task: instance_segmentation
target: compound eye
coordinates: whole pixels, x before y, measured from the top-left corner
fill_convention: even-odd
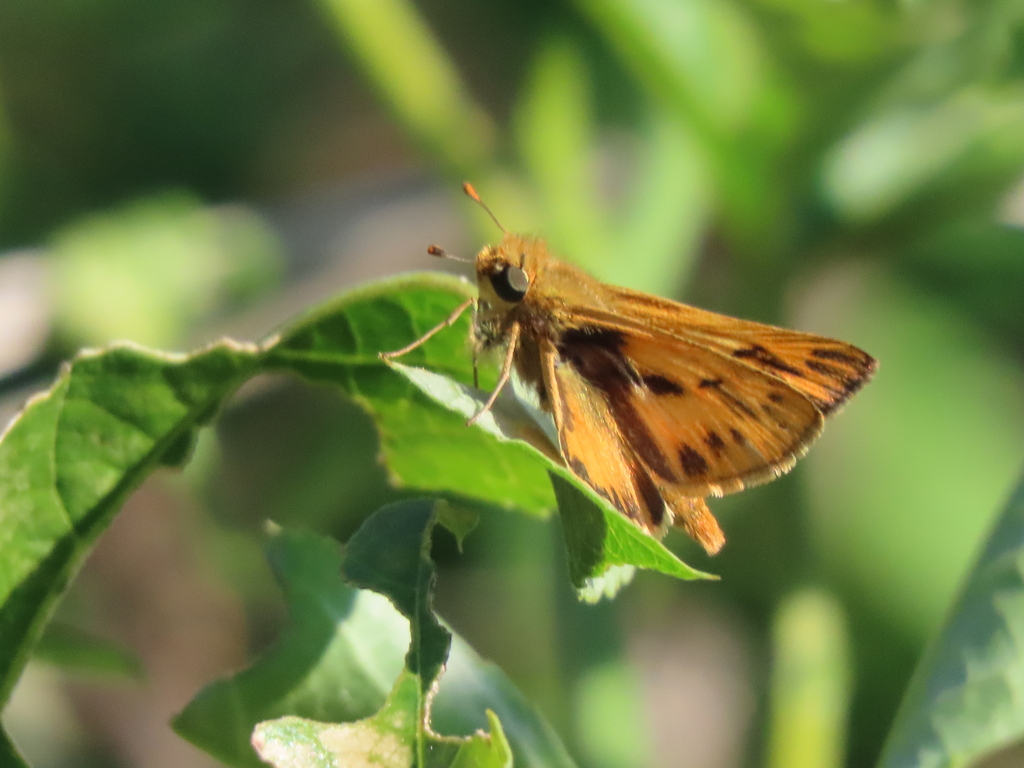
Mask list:
[[[519,267],[512,265],[505,265],[502,269],[490,276],[490,280],[497,295],[506,302],[517,303],[523,299],[529,289],[529,279],[525,271]]]

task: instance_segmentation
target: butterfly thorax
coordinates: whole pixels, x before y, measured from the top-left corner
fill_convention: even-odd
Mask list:
[[[520,379],[537,388],[542,404],[546,404],[541,358],[543,350],[556,348],[570,321],[572,305],[604,306],[606,293],[603,285],[579,269],[550,256],[545,241],[508,233],[498,246],[487,246],[477,255],[476,266],[479,297],[474,318],[474,343],[483,351],[506,345],[513,327],[518,326],[518,339],[515,357],[515,367]]]

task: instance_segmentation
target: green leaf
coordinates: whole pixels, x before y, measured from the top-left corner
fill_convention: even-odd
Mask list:
[[[583,599],[593,601],[603,596],[612,596],[628,579],[628,574],[616,566],[640,567],[683,579],[717,578],[684,564],[659,541],[634,524],[563,467],[554,447],[550,420],[506,390],[501,393],[492,410],[477,421],[478,428],[504,441],[512,441],[545,467],[551,479],[561,518],[568,554],[571,581]],[[428,371],[395,364],[394,368],[406,376],[433,399],[465,417],[473,416],[488,398],[486,393]]]
[[[934,104],[891,107],[871,117],[844,137],[825,157],[823,165],[824,196],[839,215],[853,222],[863,223],[891,215],[918,196],[941,184],[952,187],[952,195],[960,199],[960,208],[976,205],[978,196],[964,194],[964,182],[991,175],[1003,188],[1017,177],[1024,162],[1024,143],[1020,140],[1024,127],[1024,96],[1018,91],[988,90],[970,86]]]
[[[268,344],[267,361],[271,368],[296,372],[311,380],[337,385],[370,413],[378,425],[383,453],[395,484],[423,490],[457,494],[546,516],[555,503],[541,467],[516,446],[504,445],[479,430],[467,429],[464,420],[428,398],[399,373],[381,362],[377,354],[401,348],[443,320],[460,303],[476,293],[466,282],[443,274],[424,273],[395,278],[356,289],[308,313]],[[468,312],[457,324],[435,335],[429,342],[405,356],[402,361],[426,366],[464,383],[472,381],[472,362],[468,348],[469,323]]]
[[[512,768],[514,764],[512,751],[503,731],[500,720],[494,712],[487,710],[487,714],[489,738],[482,733],[472,735],[460,747],[451,768]]]
[[[418,681],[414,676],[403,674],[384,707],[375,716],[349,724],[322,723],[290,717],[258,724],[253,734],[253,745],[263,761],[277,768],[303,768],[310,765],[320,768],[357,768],[375,766],[382,768],[409,768],[414,765],[415,720],[409,710],[415,711]]]
[[[424,700],[447,658],[452,635],[440,625],[432,610],[432,598],[436,571],[430,555],[433,528],[436,522],[435,501],[425,499],[391,504],[372,514],[346,544],[342,575],[349,584],[385,595],[411,623],[410,649],[406,659],[406,669],[420,679]]]
[[[253,733],[253,745],[263,760],[276,768],[358,768],[374,766],[381,768],[409,768],[414,765],[429,768],[513,768],[512,752],[496,716],[488,711],[490,734],[478,733],[465,739],[429,738],[425,751],[414,758],[415,720],[410,717],[418,697],[419,678],[406,672],[400,678],[387,702],[375,716],[354,723],[340,724],[322,723],[290,717],[259,724]]]
[[[479,514],[475,511],[441,502],[436,507],[439,522],[454,535],[460,552],[465,538],[479,523]]]
[[[691,274],[704,243],[710,213],[712,183],[707,162],[691,131],[674,119],[669,110],[654,106],[644,131],[634,182],[630,188],[621,223],[616,227],[614,262],[601,274],[611,283],[668,295],[682,288]]]
[[[608,252],[611,238],[611,227],[598,192],[593,166],[596,150],[590,93],[591,85],[582,51],[566,36],[546,41],[532,64],[533,72],[517,111],[518,144],[542,199],[547,221],[545,231],[551,245],[565,256],[591,268],[599,268],[610,261]]]
[[[776,166],[778,150],[793,134],[796,123],[795,95],[778,74],[746,7],[728,0],[698,0],[682,3],[653,0],[577,0],[578,7],[588,16],[652,96],[655,103],[674,117],[676,130],[695,137],[711,168],[715,191],[726,214],[732,235],[743,239],[751,250],[763,252],[767,235],[775,237],[786,199],[780,192],[784,175]]]
[[[533,705],[512,683],[502,670],[494,663],[484,661],[457,633],[453,638],[451,652],[431,708],[432,729],[441,733],[467,736],[486,728],[492,731],[490,712],[499,719],[513,749],[516,768],[575,768],[574,762],[554,730]]]
[[[0,730],[0,764],[6,768],[28,768],[27,764],[1,728]]]
[[[211,416],[225,396],[252,372],[257,359],[257,348],[224,342],[191,356],[160,354],[125,345],[84,353],[70,363],[50,390],[33,398],[0,439],[0,571],[0,701],[6,701],[57,599],[129,492],[187,435]]]
[[[554,502],[543,468],[517,446],[504,445],[481,431],[466,429],[462,419],[430,400],[376,357],[379,351],[400,347],[449,313],[453,305],[472,293],[463,281],[430,275],[400,279],[354,292],[315,311],[260,347],[224,342],[190,356],[155,353],[124,344],[80,355],[67,366],[50,390],[32,399],[0,440],[0,607],[0,701],[7,698],[57,599],[125,498],[152,469],[164,464],[179,464],[187,458],[196,428],[210,419],[226,396],[253,373],[269,369],[291,371],[340,385],[378,419],[384,452],[397,479],[412,486],[546,514]],[[409,356],[467,381],[473,375],[465,341],[468,330],[464,322]]]
[[[410,639],[409,624],[384,595],[350,586],[341,581],[342,554],[336,542],[314,534],[270,527],[266,553],[289,606],[289,622],[279,638],[251,667],[230,678],[209,684],[172,722],[177,733],[232,767],[262,765],[249,740],[259,722],[279,718],[261,727],[258,738],[268,751],[279,750],[288,738],[308,746],[310,755],[320,754],[314,744],[329,723],[350,722],[370,718],[383,707],[394,682],[402,675],[399,686],[406,694],[418,696],[419,680],[401,670]],[[509,741],[520,758],[519,767],[573,768],[573,763],[550,728],[496,666],[483,663],[457,636],[437,697],[440,715],[434,717],[435,730],[465,736],[489,724],[484,710],[493,710],[505,723]],[[363,545],[372,546],[382,533],[377,518]],[[436,507],[439,523],[453,520],[440,502]],[[423,510],[425,502],[413,502],[413,509]]]
[[[275,577],[283,589],[289,609],[289,621],[281,636],[253,666],[230,678],[211,683],[171,722],[177,733],[229,765],[258,767],[260,763],[249,742],[254,726],[261,721],[290,714],[330,722],[352,721],[367,717],[379,709],[402,667],[402,655],[408,645],[408,624],[381,595],[348,587],[341,579],[342,555],[336,542],[314,534],[271,527],[266,553]]]
[[[367,765],[475,768],[511,768],[512,751],[496,717],[489,712],[490,735],[479,732],[467,738],[439,736],[430,729],[430,701],[435,684],[447,659],[452,638],[433,613],[432,602],[436,571],[430,556],[432,532],[438,518],[436,501],[423,499],[389,504],[372,515],[347,543],[340,571],[348,581],[386,596],[410,624],[410,640],[405,667],[380,710],[370,717],[348,724],[319,723],[292,716],[256,725],[251,742],[262,759],[277,767],[307,764],[334,766]]]
[[[385,454],[397,480],[408,485],[546,514],[555,502],[545,475],[556,455],[549,442],[547,461],[538,461],[538,452],[509,438],[530,438],[539,446],[545,439],[542,428],[519,419],[516,424],[491,430],[467,429],[462,416],[429,397],[406,376],[381,362],[377,352],[398,348],[425,332],[471,292],[465,283],[442,276],[421,275],[369,286],[318,309],[260,346],[224,342],[192,355],[161,354],[122,344],[82,354],[67,366],[51,389],[33,399],[0,439],[0,612],[0,701],[8,696],[55,603],[124,499],[151,470],[163,464],[179,464],[187,458],[197,428],[213,417],[224,398],[253,373],[268,370],[288,370],[339,386],[376,417]],[[472,379],[472,365],[466,346],[466,320],[409,355],[462,383]],[[424,614],[419,616],[434,665],[443,632]],[[452,522],[457,535],[465,535],[469,521]],[[417,664],[412,666],[430,679],[434,672]],[[453,386],[452,379],[434,375],[434,380]]]
[[[992,532],[945,625],[927,651],[916,669],[879,764],[881,768],[966,768],[983,756],[1024,738],[1024,698],[1019,694],[1024,687],[1024,484],[1023,480]]]
[[[793,22],[795,35],[806,50],[814,56],[826,61],[860,63],[889,54],[900,42],[900,14],[894,9],[861,0],[841,3],[820,3],[803,0],[759,0],[762,5],[780,13]]]
[[[655,571],[685,580],[718,578],[693,568],[681,561],[659,541],[639,528],[563,467],[550,467],[549,472],[559,506],[569,559],[570,579],[583,598],[592,602],[604,595],[611,596],[623,582],[623,571],[615,567],[637,567]]]
[[[609,0],[578,0],[578,4],[613,42],[646,82],[685,108],[695,121],[713,127],[714,132],[734,132],[750,120],[763,82],[763,51],[752,24],[740,8],[725,0],[702,0],[686,3],[660,2],[656,0],[628,0],[624,2]]]

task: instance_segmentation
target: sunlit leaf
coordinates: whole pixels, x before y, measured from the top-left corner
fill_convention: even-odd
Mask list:
[[[850,699],[851,681],[847,626],[842,606],[834,596],[820,588],[807,587],[787,596],[780,605],[774,620],[770,713],[771,719],[767,764],[769,768],[838,768],[843,765],[846,743],[846,726]]]
[[[866,222],[891,214],[898,208],[943,182],[954,184],[963,206],[968,210],[985,196],[963,194],[963,180],[988,175],[1007,184],[1024,165],[1024,95],[1018,93],[991,92],[971,87],[933,104],[899,104],[871,117],[841,140],[826,157],[823,166],[823,182],[826,199],[839,215],[855,222]]]
[[[542,47],[533,66],[533,74],[517,110],[517,139],[543,204],[547,225],[543,233],[558,256],[576,261],[601,279],[641,290],[677,289],[687,271],[708,209],[708,183],[706,164],[691,133],[662,108],[653,108],[638,147],[633,180],[623,194],[623,211],[613,210],[612,200],[599,194],[602,186],[595,169],[604,148],[589,98],[590,80],[583,52],[568,39],[558,38]]]
[[[460,494],[545,516],[554,504],[541,468],[515,446],[503,445],[480,431],[466,429],[464,419],[433,402],[401,375],[382,362],[377,353],[401,348],[443,320],[459,303],[475,293],[467,283],[448,276],[428,273],[401,277],[356,289],[314,310],[287,328],[267,347],[267,365],[272,369],[296,372],[313,381],[336,385],[374,416],[381,438],[381,446],[393,479],[401,486]],[[427,366],[465,383],[472,381],[472,364],[468,343],[468,312],[464,319],[432,338],[428,343],[402,358],[403,362]]]
[[[80,355],[66,368],[50,390],[34,398],[4,434],[0,444],[0,574],[0,700],[6,700],[54,604],[128,493],[198,426],[208,420],[222,399],[252,372],[256,359],[256,348],[224,343],[190,357],[154,353],[124,345]]]

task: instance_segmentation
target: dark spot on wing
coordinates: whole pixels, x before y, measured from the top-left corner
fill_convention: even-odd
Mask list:
[[[736,350],[732,353],[734,357],[742,359],[750,359],[763,365],[773,369],[795,375],[802,375],[800,371],[789,365],[761,345],[755,344],[748,348]]]
[[[648,473],[638,464],[633,465],[633,479],[639,497],[647,508],[650,520],[655,528],[660,527],[665,517],[665,502]]]
[[[828,377],[845,385],[848,377],[845,371],[834,366],[813,359],[809,359],[804,362],[809,369]]]
[[[627,391],[611,389],[607,390],[608,400],[614,418],[627,444],[651,471],[666,480],[673,481],[677,479],[673,470],[645,424],[629,400]]]
[[[614,489],[610,490],[593,484],[588,481],[588,485],[600,496],[609,502],[615,508],[627,517],[638,518],[638,513],[631,506],[624,504],[623,499]]]
[[[808,368],[831,380],[824,385],[835,394],[834,398],[823,406],[822,411],[826,416],[843,403],[867,381],[867,375],[848,375],[846,371],[815,360],[806,360],[806,364]]]
[[[859,369],[865,366],[866,361],[861,357],[836,349],[816,348],[811,350],[811,356],[818,358],[843,363],[852,367]]]
[[[604,497],[609,501],[619,510],[628,516],[636,517],[635,512],[630,505],[626,505],[616,489],[609,490],[605,489],[599,489]]]
[[[609,329],[578,328],[565,330],[558,343],[559,354],[587,381],[602,392],[625,441],[641,461],[654,473],[666,480],[676,481],[675,473],[631,401],[633,387],[643,385],[643,380],[621,352],[625,340],[621,333]]]
[[[735,428],[730,429],[731,436],[735,442],[739,445],[743,446],[747,445],[747,440],[744,434]]]
[[[643,380],[622,353],[622,348],[625,343],[625,336],[618,331],[602,328],[582,327],[566,329],[558,340],[557,347],[560,358],[573,366],[581,376],[598,386],[604,381],[624,381],[640,386]]]
[[[673,381],[663,376],[654,374],[655,375],[644,375],[642,378],[643,385],[652,393],[659,396],[678,395],[685,394],[685,388]]]
[[[569,465],[573,473],[589,485],[593,486],[591,479],[585,465],[576,456],[569,456]]]
[[[703,455],[688,445],[683,444],[679,452],[680,461],[686,475],[692,477],[700,477],[706,475],[709,470],[709,466]]]
[[[719,378],[714,379],[702,379],[698,386],[702,389],[713,390],[734,412],[738,412],[750,418],[756,418],[756,413],[741,399],[727,390],[723,389],[723,380]]]
[[[818,348],[811,350],[812,357],[804,361],[808,369],[826,378],[825,382],[819,382],[828,390],[828,396],[824,398],[818,397],[814,398],[815,404],[823,415],[830,415],[844,403],[868,381],[876,368],[877,362],[864,352],[862,358],[844,351]],[[834,365],[821,360],[833,361],[838,365]],[[847,364],[850,368],[842,368],[838,366]]]
[[[777,404],[782,404],[785,400],[785,396],[782,392],[770,391],[767,396],[770,401]]]
[[[712,430],[709,430],[705,438],[706,443],[716,458],[720,458],[724,452],[726,445],[718,433]]]
[[[593,348],[598,348],[618,354],[621,350],[625,343],[625,335],[619,331],[612,329],[584,326],[576,328],[570,328],[563,331],[559,343],[559,351],[564,353],[564,348],[576,345],[581,345]],[[567,356],[563,353],[563,357]]]

